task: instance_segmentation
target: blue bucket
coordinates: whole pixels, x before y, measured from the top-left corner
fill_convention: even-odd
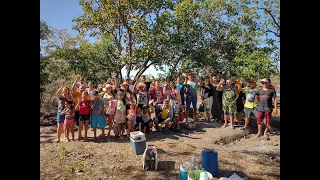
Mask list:
[[[191,169],[192,165],[191,163],[187,162],[186,162],[181,165],[180,166],[180,180],[188,180],[188,171]]]
[[[201,161],[202,168],[207,171],[211,173],[213,177],[214,176],[217,176],[220,172],[219,168],[218,167],[218,155],[217,151],[216,151],[212,149],[206,149],[202,151],[201,156],[202,160],[201,158],[202,163]]]

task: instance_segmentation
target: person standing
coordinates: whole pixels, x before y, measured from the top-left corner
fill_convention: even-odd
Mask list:
[[[263,134],[266,137],[268,137],[267,132],[271,129],[272,119],[272,112],[275,116],[277,113],[277,100],[275,90],[267,86],[269,82],[268,79],[263,79],[260,81],[263,89],[260,89],[257,93],[259,103],[256,107],[257,111],[258,111],[257,116],[258,116],[257,120],[258,128],[258,132],[256,136],[257,138],[261,136],[262,136],[262,125],[265,117],[266,121],[266,128]],[[271,105],[273,101],[274,105]]]

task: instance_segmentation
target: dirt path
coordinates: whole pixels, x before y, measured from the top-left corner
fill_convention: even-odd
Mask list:
[[[147,144],[153,144],[158,148],[159,160],[159,169],[155,172],[146,172],[142,170],[142,155],[136,155],[132,152],[129,141],[123,141],[113,138],[98,141],[97,143],[91,142],[69,142],[53,143],[56,139],[55,126],[44,127],[40,127],[40,173],[41,179],[128,179],[179,179],[179,167],[183,162],[191,160],[192,154],[200,158],[201,151],[206,148],[212,148],[218,151],[219,157],[219,167],[222,173],[216,178],[223,177],[228,177],[234,173],[249,179],[280,179],[280,133],[278,130],[276,135],[270,137],[270,141],[263,138],[251,138],[252,134],[247,133],[237,128],[233,130],[228,127],[223,129],[219,128],[222,125],[214,123],[205,123],[201,122],[195,132],[189,132],[185,130],[181,133],[174,133],[169,130],[147,135]],[[92,131],[89,131],[89,137],[92,137]],[[252,133],[256,133],[253,129]]]

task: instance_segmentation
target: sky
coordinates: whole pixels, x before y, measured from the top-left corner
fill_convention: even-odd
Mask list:
[[[77,0],[40,0],[40,19],[44,20],[48,25],[56,29],[67,29],[68,33],[72,35],[73,36],[77,36],[78,32],[74,30],[72,30],[72,26],[76,24],[71,21],[75,18],[81,15],[82,15],[82,9]],[[150,66],[145,72],[144,74],[147,75],[151,74],[155,76],[156,78],[159,73],[164,73],[161,71],[157,71],[154,66]],[[132,70],[130,74],[131,76],[135,75],[136,71]],[[126,74],[126,71],[123,67],[122,71],[122,75]]]

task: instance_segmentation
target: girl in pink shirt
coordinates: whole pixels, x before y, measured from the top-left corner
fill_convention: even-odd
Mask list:
[[[136,104],[132,103],[130,105],[130,109],[127,110],[128,114],[127,112],[128,116],[127,114],[128,122],[128,128],[127,135],[126,139],[128,139],[131,131],[134,131],[135,127],[136,123],[137,125],[136,118]]]

